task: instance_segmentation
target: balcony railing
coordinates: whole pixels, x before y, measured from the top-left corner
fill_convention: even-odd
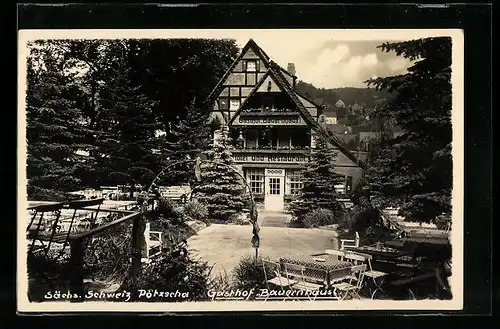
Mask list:
[[[310,152],[310,147],[306,146],[299,146],[293,147],[295,146],[289,147],[290,146],[276,147],[266,146],[260,147],[236,147],[231,151],[234,153],[280,153],[301,154]]]
[[[246,109],[243,109],[240,114],[240,116],[246,117],[261,116],[278,116],[299,115],[299,112],[286,108],[250,108]]]

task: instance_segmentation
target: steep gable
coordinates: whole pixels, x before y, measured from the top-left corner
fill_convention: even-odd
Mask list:
[[[248,100],[253,94],[264,92],[282,92],[288,96],[300,114],[301,121],[320,133],[325,135],[332,146],[340,151],[346,163],[351,161],[353,166],[364,166],[343,144],[334,134],[321,126],[317,121],[321,107],[298,92],[292,84],[295,77],[269,58],[267,54],[251,39],[244,47],[240,54],[226,72],[209,96],[209,100],[214,106],[212,115],[223,119],[227,125],[233,123]]]
[[[262,78],[266,73],[268,69],[269,58],[251,38],[248,43],[243,48],[240,54],[228,69],[209,96],[208,100],[213,106],[213,112],[220,112],[226,123],[233,117],[236,111],[248,96],[255,86]]]

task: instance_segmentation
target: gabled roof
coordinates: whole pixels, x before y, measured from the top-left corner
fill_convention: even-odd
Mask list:
[[[239,61],[246,53],[250,48],[268,67],[270,59],[268,55],[257,45],[253,39],[250,39],[247,43],[242,49],[240,53],[230,66],[214,88],[208,97],[208,101],[211,102],[215,96],[216,98],[224,87],[223,84],[231,73]]]

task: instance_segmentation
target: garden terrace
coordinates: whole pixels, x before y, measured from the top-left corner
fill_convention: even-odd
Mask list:
[[[111,245],[120,249],[128,245],[131,253],[131,262],[130,267],[124,275],[134,278],[140,268],[140,262],[144,228],[142,215],[140,211],[113,209],[102,207],[103,199],[96,199],[92,200],[80,200],[67,203],[39,202],[28,206],[28,210],[35,211],[27,228],[27,234],[30,245],[28,249],[28,270],[31,274],[30,291],[36,288],[37,278],[43,277],[48,281],[56,281],[55,284],[64,286],[68,280],[71,293],[80,297],[76,299],[81,301],[85,293],[84,289],[85,267],[90,267],[85,262],[89,244],[102,242],[106,235],[111,238],[120,240],[120,246]],[[70,222],[60,216],[62,210],[73,210],[73,215]],[[105,265],[105,260],[98,258],[92,267],[97,268]],[[78,217],[77,213],[82,211],[91,215],[84,220]],[[98,224],[98,213],[109,215]],[[51,264],[53,273],[44,273]],[[113,254],[113,249],[103,251]],[[69,254],[64,252],[69,246]],[[43,216],[50,213],[56,216]],[[52,286],[55,282],[48,282]],[[126,261],[130,258],[126,256]]]

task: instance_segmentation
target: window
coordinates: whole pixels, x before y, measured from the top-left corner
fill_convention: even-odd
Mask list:
[[[280,178],[269,178],[269,194],[274,195],[279,195],[280,193]]]
[[[257,194],[263,194],[264,180],[264,169],[259,169],[255,168],[253,169],[248,169],[247,172],[247,179],[251,189],[252,193]]]
[[[258,146],[257,141],[258,143],[258,135],[259,131],[257,130],[248,130],[246,131],[245,132],[245,139],[246,145],[244,145],[248,148],[257,148]]]
[[[288,185],[289,189],[289,194],[292,195],[300,195],[303,187],[303,183],[299,171],[291,171],[287,172]]]
[[[220,110],[228,110],[229,106],[228,99],[226,98],[223,98],[219,99],[219,106]]]
[[[231,99],[230,101],[230,105],[229,110],[232,111],[237,111],[239,109],[240,105],[240,99]]]
[[[247,72],[256,72],[257,68],[256,66],[256,62],[254,61],[247,61]]]

